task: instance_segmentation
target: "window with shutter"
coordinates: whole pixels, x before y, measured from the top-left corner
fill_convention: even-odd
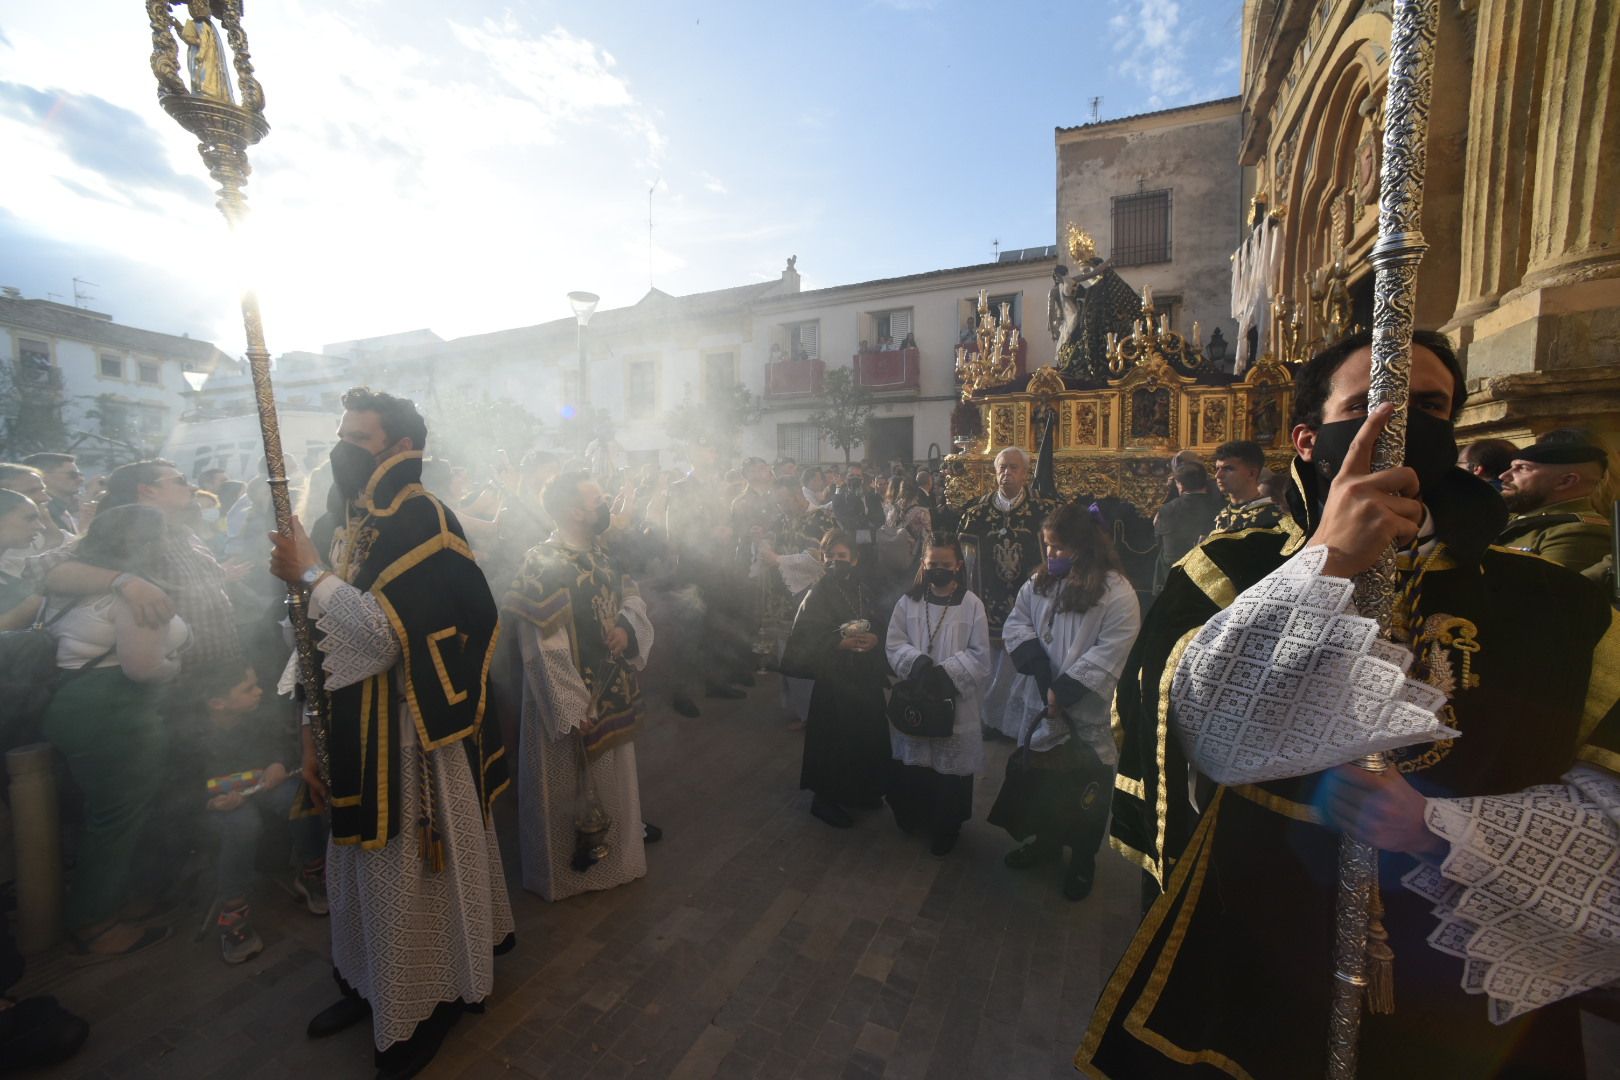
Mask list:
[[[819,322],[806,322],[792,325],[790,336],[790,357],[794,359],[819,359]]]

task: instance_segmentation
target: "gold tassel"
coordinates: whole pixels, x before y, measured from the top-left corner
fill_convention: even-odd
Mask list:
[[[1371,889],[1370,908],[1366,950],[1367,968],[1366,998],[1369,1011],[1374,1014],[1389,1015],[1395,1011],[1393,962],[1394,954],[1389,942],[1389,935],[1383,924],[1384,908],[1380,890],[1375,880]]]

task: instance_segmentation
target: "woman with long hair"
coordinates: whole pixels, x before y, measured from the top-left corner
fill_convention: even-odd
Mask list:
[[[1018,723],[1017,749],[1009,759],[1005,781],[987,820],[1006,829],[1016,840],[1034,839],[1004,857],[1008,867],[1026,868],[1057,860],[1066,844],[1073,851],[1062,889],[1070,900],[1084,899],[1092,889],[1096,853],[1104,838],[1117,755],[1109,724],[1110,704],[1128,654],[1140,628],[1139,604],[1109,538],[1084,508],[1070,503],[1049,514],[1041,530],[1046,560],[1023,585],[1003,629],[1003,640],[1019,676],[1012,688],[1006,716]]]
[[[833,827],[847,828],[855,824],[847,808],[873,808],[881,805],[890,758],[884,695],[888,672],[884,651],[882,613],[857,573],[859,556],[855,542],[842,530],[831,530],[821,539],[820,550],[827,574],[810,588],[796,615],[779,667],[785,676],[814,679],[805,731],[801,787],[814,793],[810,813]]]
[[[158,628],[143,627],[117,589],[128,574],[155,581],[165,534],[165,515],[155,508],[132,504],[101,511],[77,547],[79,561],[120,573],[106,593],[83,597],[47,597],[51,630],[57,641],[59,684],[41,720],[45,738],[61,751],[84,798],[85,818],[65,919],[76,953],[85,961],[130,954],[165,938],[168,929],[121,921],[138,841],[163,781],[166,747],[159,711],[161,685],[179,673],[178,654],[189,641],[189,629],[178,616]]]
[[[927,827],[933,854],[943,856],[953,849],[962,823],[971,817],[973,777],[983,773],[985,754],[978,722],[992,662],[985,608],[979,598],[966,588],[963,554],[957,538],[937,534],[930,539],[911,589],[900,598],[891,617],[887,638],[887,658],[893,671],[925,694],[954,700],[954,719],[949,736],[917,737],[891,728],[889,734],[893,760],[887,798],[899,826],[907,832]]]

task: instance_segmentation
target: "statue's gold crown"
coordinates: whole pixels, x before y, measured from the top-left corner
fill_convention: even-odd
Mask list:
[[[1070,258],[1078,262],[1088,261],[1096,256],[1096,245],[1091,235],[1071,222],[1066,227],[1066,248]]]

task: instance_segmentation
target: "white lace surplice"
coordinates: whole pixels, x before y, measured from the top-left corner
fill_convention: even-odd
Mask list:
[[[587,891],[609,889],[646,875],[646,863],[634,743],[626,742],[605,751],[589,766],[592,785],[612,824],[607,837],[608,855],[583,873],[572,869],[579,776],[575,731],[587,721],[590,697],[575,665],[567,634],[560,629],[544,640],[533,623],[519,622],[510,629],[519,635],[525,682],[523,699],[518,770],[520,832],[524,887],[553,902]],[[620,613],[634,628],[638,649],[631,666],[644,667],[654,632],[639,596],[625,596]]]
[[[1546,785],[1498,796],[1429,800],[1426,820],[1430,830],[1450,842],[1450,852],[1440,866],[1420,865],[1403,879],[1406,887],[1434,902],[1439,925],[1428,940],[1437,950],[1464,960],[1463,990],[1488,995],[1491,1020],[1499,1024],[1552,1001],[1620,980],[1620,778],[1592,766],[1578,765],[1557,785]]]
[[[1459,736],[1435,716],[1445,703],[1443,692],[1405,676],[1412,659],[1410,651],[1380,638],[1377,623],[1354,612],[1351,581],[1321,575],[1326,548],[1308,546],[1211,618],[1187,647],[1170,689],[1176,727],[1188,756],[1204,774],[1223,784],[1244,784],[1304,775],[1353,761],[1369,753]]]
[[[494,990],[493,948],[514,929],[494,828],[484,818],[464,746],[457,742],[429,753],[436,821],[444,842],[445,869],[431,873],[420,858],[414,824],[422,780],[415,719],[401,693],[396,734],[401,757],[400,789],[392,794],[400,808],[401,830],[380,850],[365,851],[357,845],[329,844],[326,867],[334,965],[345,981],[372,1005],[374,1045],[380,1050],[409,1037],[438,1003],[460,999],[470,1003],[482,1001]],[[335,689],[396,666],[401,649],[376,598],[329,576],[314,592],[310,611],[322,633],[328,686]]]
[[[1090,690],[1068,714],[1080,739],[1096,752],[1103,765],[1116,765],[1119,756],[1110,728],[1110,711],[1116,686],[1141,625],[1140,609],[1134,589],[1123,576],[1111,572],[1104,595],[1084,613],[1056,613],[1056,593],[1049,597],[1035,591],[1032,580],[1025,582],[1004,625],[1002,638],[1009,655],[1026,641],[1038,640],[1050,658],[1053,681],[1067,675]],[[1015,674],[1001,729],[1037,752],[1056,748],[1070,737],[1068,720],[1045,716],[1047,705],[1033,676]]]
[[[986,615],[981,599],[968,591],[959,604],[940,607],[902,595],[889,622],[886,646],[890,667],[903,678],[909,675],[918,657],[926,652],[948,674],[959,693],[951,736],[943,738],[914,738],[889,728],[892,756],[903,764],[927,767],[940,774],[964,776],[983,775],[985,764],[984,740],[980,730],[980,705],[990,677],[991,658]],[[933,648],[928,650],[928,624],[935,625]]]

